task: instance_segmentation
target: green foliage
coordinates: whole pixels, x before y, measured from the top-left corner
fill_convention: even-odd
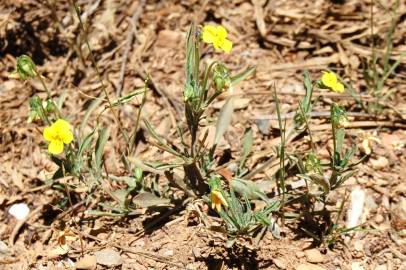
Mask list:
[[[52,180],[61,189],[58,179],[67,176],[76,177],[88,187],[88,201],[102,193],[104,200],[98,203],[98,208],[87,212],[96,215],[121,216],[136,215],[145,213],[139,209],[154,209],[159,206],[169,206],[187,198],[204,198],[216,211],[222,221],[220,230],[228,236],[230,247],[240,237],[260,235],[268,229],[276,238],[280,238],[280,229],[274,216],[280,216],[283,222],[287,215],[285,207],[292,201],[304,199],[305,211],[304,216],[309,213],[315,217],[329,217],[330,213],[326,210],[329,194],[340,187],[353,174],[356,163],[351,162],[358,148],[345,149],[345,126],[348,121],[345,109],[337,104],[332,104],[330,116],[334,146],[328,162],[323,161],[317,154],[309,124],[313,106],[313,92],[317,82],[312,81],[309,72],[304,72],[303,82],[306,93],[295,112],[292,127],[288,127],[288,123],[282,114],[280,101],[274,88],[274,97],[280,134],[280,142],[275,151],[278,164],[276,172],[269,181],[276,185],[276,192],[270,197],[271,190],[265,190],[256,182],[249,180],[252,172],[247,164],[254,147],[254,131],[248,127],[242,137],[240,154],[233,177],[225,177],[228,181],[219,176],[220,170],[216,163],[216,153],[217,147],[230,125],[235,107],[235,98],[231,94],[221,109],[217,120],[213,146],[208,144],[209,131],[202,134],[202,126],[207,124],[208,107],[224,92],[231,91],[238,83],[255,73],[255,67],[249,67],[235,75],[221,61],[212,61],[210,65],[202,63],[200,52],[201,42],[200,27],[192,23],[187,34],[185,71],[186,77],[183,92],[185,123],[179,123],[177,130],[181,144],[176,146],[164,136],[158,133],[147,119],[142,119],[149,136],[149,142],[161,150],[172,155],[173,159],[169,162],[159,159],[153,162],[142,161],[134,156],[137,131],[141,122],[141,112],[145,102],[149,77],[145,78],[145,86],[139,89],[135,89],[128,94],[111,100],[108,95],[94,58],[91,53],[92,63],[99,77],[104,92],[91,102],[74,133],[75,141],[67,145],[62,156],[50,156],[58,168]],[[110,175],[106,170],[104,155],[106,146],[110,137],[109,130],[98,121],[105,111],[131,102],[141,94],[143,99],[134,123],[130,136],[119,126],[122,137],[127,141],[121,148],[120,156],[127,174],[123,176]],[[34,63],[28,56],[24,55],[18,58],[15,72],[22,80],[38,78],[49,96],[44,100],[35,95],[30,101],[30,121],[40,121],[48,125],[61,118],[66,118],[61,112],[66,93],[62,94],[56,103],[52,97]],[[295,155],[287,151],[292,134],[297,135],[305,132],[309,134],[311,145],[311,151]],[[293,176],[306,180],[305,195],[289,193],[287,180]],[[329,238],[335,240],[339,234],[347,231],[337,226],[338,218],[335,223],[328,221],[328,229],[323,231],[319,240]],[[324,203],[323,216],[313,211],[315,201]],[[116,181],[115,190],[110,190],[104,181]],[[88,123],[95,111],[100,111],[94,123]],[[173,189],[183,190],[183,195],[175,198]],[[385,63],[388,74],[392,74],[388,59]],[[166,177],[168,181],[163,187],[159,177]],[[80,11],[74,1],[73,2],[78,17]],[[86,36],[84,27],[79,17],[81,29]],[[86,134],[86,126],[91,126],[91,131]],[[316,186],[316,193],[310,186]],[[309,235],[319,236],[308,231]],[[86,37],[87,47],[91,49]],[[112,109],[112,114],[119,123]],[[382,78],[389,76],[386,72]],[[70,189],[76,186],[68,185]]]

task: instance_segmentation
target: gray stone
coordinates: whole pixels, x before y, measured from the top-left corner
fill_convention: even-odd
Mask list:
[[[95,253],[96,258],[96,262],[99,264],[111,267],[120,265],[123,263],[122,259],[120,255],[117,251],[110,249],[104,249],[106,250],[102,250]]]

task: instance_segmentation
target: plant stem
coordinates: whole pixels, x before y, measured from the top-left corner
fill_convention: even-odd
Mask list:
[[[127,149],[128,151],[128,146],[130,142],[127,134],[123,129],[121,123],[118,118],[113,108],[113,106],[108,94],[106,87],[104,83],[95,58],[89,42],[88,36],[81,18],[79,8],[75,0],[70,0],[71,5],[74,7],[77,16],[79,21],[79,24],[85,38],[85,42],[89,52],[91,58],[92,64],[96,72],[103,91],[109,104],[109,107],[118,125],[120,131],[125,139],[127,143]]]

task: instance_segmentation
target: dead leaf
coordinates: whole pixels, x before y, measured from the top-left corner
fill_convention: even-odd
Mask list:
[[[183,43],[184,37],[180,32],[178,32],[170,30],[161,30],[158,34],[157,41],[156,39],[155,46],[165,48],[177,48],[182,41]]]
[[[231,182],[231,181],[233,177],[233,171],[232,173],[229,169],[225,168],[222,168],[217,171],[217,173],[218,173],[222,176],[229,182]]]
[[[163,205],[167,205],[171,202],[169,201],[171,200],[158,197],[155,195],[149,192],[144,192],[140,193],[133,198],[133,202],[138,206],[142,208],[148,208],[154,206]]]

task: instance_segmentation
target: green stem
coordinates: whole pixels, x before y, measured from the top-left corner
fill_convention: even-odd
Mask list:
[[[108,94],[106,87],[104,83],[95,58],[89,42],[88,36],[83,23],[80,15],[80,11],[75,0],[70,0],[71,4],[74,8],[79,21],[79,24],[84,36],[86,45],[89,51],[90,56],[91,58],[92,64],[96,72],[103,91],[109,104],[109,107],[113,115],[113,116],[118,124],[119,129],[125,139],[127,143],[127,149],[130,142],[128,135],[123,129],[119,120],[113,108],[112,109],[113,106]]]

